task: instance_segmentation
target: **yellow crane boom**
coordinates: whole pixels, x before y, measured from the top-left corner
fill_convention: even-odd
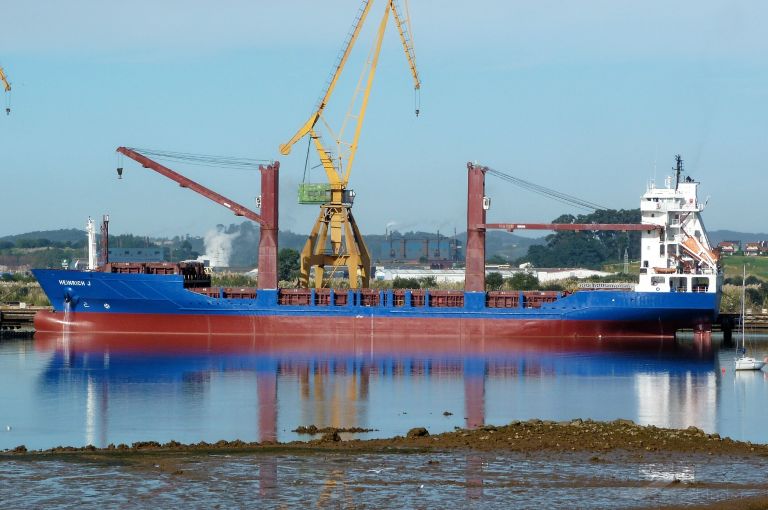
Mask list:
[[[340,76],[345,66],[349,56],[372,5],[372,0],[365,0],[362,4],[353,22],[353,26],[343,46],[343,53],[337,62],[331,79],[316,109],[307,121],[287,143],[280,145],[280,150],[281,154],[286,155],[290,154],[293,145],[310,132],[319,119],[333,92]]]
[[[5,74],[5,72],[1,66],[0,69],[0,79],[3,83],[3,87],[7,93],[11,91],[11,85],[12,84],[8,83],[8,78]]]
[[[347,187],[352,169],[387,24],[391,13],[395,22],[413,80],[417,95],[421,85],[416,65],[415,53],[407,14],[403,16],[396,0],[387,0],[383,15],[379,23],[373,48],[346,118],[339,133],[334,135],[323,115],[334,91],[373,4],[373,0],[363,0],[356,14],[350,31],[347,35],[327,86],[310,117],[287,142],[280,146],[280,154],[287,155],[299,140],[309,135],[314,145],[328,180],[328,186],[316,198],[304,199],[300,190],[300,203],[321,203],[321,211],[301,255],[300,284],[307,286],[310,268],[315,266],[315,286],[321,287],[325,265],[331,265],[334,271],[343,264],[348,268],[350,288],[357,288],[359,276],[363,287],[369,287],[370,256],[351,213],[351,206],[354,195]],[[319,121],[333,134],[337,148],[336,156],[326,149],[320,135],[318,125]],[[355,117],[356,123],[352,139],[349,143],[342,140],[346,121]],[[358,112],[352,114],[357,96],[362,87],[362,98]],[[329,254],[324,246],[329,239],[331,247]],[[420,114],[417,102],[416,115]]]
[[[11,110],[10,105],[10,96],[9,94],[11,90],[11,86],[4,71],[0,65],[0,82],[2,82],[4,90],[7,96],[6,103],[5,111],[8,116]]]
[[[10,92],[11,90],[11,86],[7,79],[7,77],[2,67],[0,65],[0,80],[3,84],[5,92]]]
[[[357,116],[357,125],[353,141],[345,145],[349,148],[345,164],[340,153],[337,161],[333,161],[329,151],[324,148],[320,135],[315,128],[329,102],[371,8],[374,0],[364,0],[359,8],[350,31],[344,43],[341,55],[337,61],[330,80],[315,110],[289,141],[279,147],[282,155],[289,155],[294,144],[309,134],[312,138],[331,185],[346,186],[356,150],[360,132],[367,107],[367,100],[372,86],[382,42],[390,11],[393,15],[413,79],[415,90],[419,90],[421,84],[416,66],[415,53],[410,32],[395,0],[387,0],[385,11],[380,23],[363,97],[363,102]],[[346,171],[344,178],[340,175],[343,166]]]
[[[415,53],[413,45],[410,27],[410,16],[405,17],[406,22],[404,22],[396,2],[394,0],[390,2],[393,15],[408,62],[409,67],[414,81],[414,89],[418,91],[421,85],[416,65]]]

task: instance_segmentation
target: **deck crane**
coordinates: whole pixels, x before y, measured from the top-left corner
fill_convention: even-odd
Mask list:
[[[11,110],[10,107],[10,102],[9,95],[11,91],[11,86],[7,79],[7,77],[2,67],[0,65],[0,82],[2,82],[5,93],[9,96],[6,102],[6,106],[5,111],[8,116]]]
[[[237,216],[245,217],[259,224],[261,229],[258,250],[258,267],[259,271],[258,284],[258,289],[277,289],[278,285],[277,264],[278,240],[277,236],[278,226],[278,212],[279,162],[258,166],[261,174],[261,195],[258,201],[260,209],[260,214],[255,212],[240,204],[166,167],[142,154],[150,152],[146,150],[127,147],[117,147],[117,152],[179,184],[183,188],[189,189],[227,208]],[[122,177],[123,170],[122,166],[117,168],[118,178]]]
[[[322,288],[326,265],[331,267],[331,273],[343,266],[347,266],[350,288],[358,288],[358,277],[363,288],[368,287],[370,278],[370,255],[352,214],[351,208],[355,193],[347,187],[352,169],[385,31],[391,13],[397,28],[413,80],[416,97],[416,115],[419,115],[418,96],[421,85],[417,69],[408,18],[403,16],[396,0],[387,0],[383,15],[379,23],[373,50],[361,77],[355,97],[362,88],[362,99],[357,113],[352,111],[356,104],[355,98],[338,134],[333,134],[337,148],[335,157],[326,147],[320,135],[318,121],[332,132],[323,115],[366,19],[372,7],[373,0],[364,0],[359,8],[327,86],[313,113],[288,142],[280,146],[280,152],[287,156],[295,143],[307,136],[311,138],[327,177],[328,184],[301,184],[299,191],[299,202],[303,204],[320,204],[320,213],[301,254],[299,285],[308,287],[310,268],[315,267],[315,287]],[[357,120],[351,142],[343,141],[344,128],[351,117]],[[330,232],[330,254],[325,250]]]

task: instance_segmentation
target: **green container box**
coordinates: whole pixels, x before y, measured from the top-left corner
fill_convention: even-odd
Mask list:
[[[321,204],[329,202],[331,198],[330,187],[328,184],[321,184],[303,183],[299,185],[298,200],[299,204]]]

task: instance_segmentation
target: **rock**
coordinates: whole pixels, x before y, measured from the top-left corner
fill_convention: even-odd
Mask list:
[[[332,431],[330,432],[324,433],[322,437],[321,438],[321,442],[337,442],[341,441],[341,439],[337,431]]]
[[[139,449],[152,448],[159,448],[162,446],[156,441],[141,441],[132,443],[131,448],[135,450]]]
[[[423,427],[417,427],[410,429],[407,433],[407,437],[410,438],[422,437],[429,436],[429,433],[427,429]]]
[[[318,428],[316,425],[312,424],[313,425],[305,426],[300,426],[293,430],[292,431],[299,434],[309,434],[313,435],[318,433]]]
[[[632,420],[626,419],[617,419],[612,422],[616,425],[623,425],[634,426],[635,424]]]

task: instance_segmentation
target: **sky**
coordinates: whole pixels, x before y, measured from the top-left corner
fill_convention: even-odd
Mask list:
[[[466,163],[470,161],[613,208],[636,208],[650,178],[661,184],[681,153],[687,173],[701,182],[700,199],[710,198],[703,214],[706,228],[768,233],[764,210],[768,153],[768,2],[756,1],[620,1],[410,0],[409,7],[417,64],[422,81],[419,117],[415,117],[411,76],[393,23],[388,26],[350,183],[357,196],[353,211],[363,233],[384,233],[385,229],[460,232],[466,229]],[[304,175],[307,141],[300,141],[288,157],[277,150],[309,118],[360,4],[359,0],[209,1],[0,0],[0,62],[13,85],[10,116],[0,115],[0,236],[47,229],[84,228],[87,218],[110,214],[110,232],[153,236],[202,235],[217,225],[242,222],[229,211],[126,159],[123,180],[116,179],[117,146],[280,160],[280,229],[309,233],[319,208],[296,204],[296,190]],[[564,213],[585,212],[529,193],[488,175],[485,188],[492,201],[488,222],[547,222]],[[251,208],[260,188],[258,172],[167,164],[175,170]],[[377,1],[327,109],[329,123],[338,128],[347,108],[385,3]],[[324,175],[314,168],[309,179],[323,183]]]

